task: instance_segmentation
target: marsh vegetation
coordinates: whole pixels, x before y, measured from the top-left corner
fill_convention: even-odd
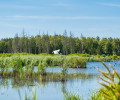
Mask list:
[[[96,75],[96,66],[100,67],[98,68],[106,70],[105,69],[100,62],[88,62],[87,64],[87,61],[85,57],[69,55],[70,56],[58,55],[43,55],[36,55],[30,54],[32,55],[22,54],[17,54],[13,55],[5,57],[0,57],[0,69],[1,67],[0,74],[1,78],[0,79],[1,85],[0,87],[2,88],[1,91],[2,93],[3,87],[4,84],[4,87],[9,87],[10,90],[13,90],[8,86],[10,85],[11,87],[11,84],[13,88],[19,89],[22,91],[21,96],[22,99],[20,100],[24,100],[24,96],[26,98],[35,98],[35,100],[39,99],[42,97],[43,100],[46,100],[44,95],[54,89],[55,90],[52,92],[57,95],[56,96],[60,98],[60,100],[66,99],[67,100],[81,100],[85,99],[86,100],[90,98],[93,100],[98,100],[95,98],[99,96],[96,95],[104,95],[102,91],[100,90],[99,92],[98,89],[100,87],[101,87],[97,82],[98,79]],[[36,87],[36,89],[34,93],[33,94],[32,90],[30,94],[27,89],[26,91],[29,93],[24,93],[23,89],[26,87],[24,86],[31,88],[35,86],[41,86],[39,87],[43,88],[45,92],[46,90],[45,94],[43,95],[41,94],[40,94],[38,95],[38,87]],[[71,63],[72,61],[73,66],[78,66],[84,63],[81,63],[81,61],[85,61],[86,67],[87,68],[82,68],[82,69],[78,67],[79,68],[70,67],[72,66]],[[112,65],[116,65],[115,69],[119,70],[119,61],[115,61],[116,62],[110,62]],[[60,91],[56,88],[53,86],[57,86],[62,89]],[[53,70],[61,68],[59,69],[62,69],[58,72]],[[95,87],[91,84],[95,84],[97,85],[97,89],[95,85]],[[55,99],[56,98],[51,97],[50,96],[51,100]],[[98,91],[98,92],[97,92],[92,95],[93,92]],[[104,91],[108,91],[105,87]],[[92,92],[88,90],[92,90],[96,89]],[[55,93],[59,92],[59,96]],[[109,62],[106,62],[106,63],[108,66]],[[51,71],[47,70],[45,69],[51,69]],[[87,96],[89,95],[85,95],[89,93],[91,95]],[[71,60],[71,59],[75,59],[76,60]],[[49,88],[52,88],[50,89],[50,91],[49,91]],[[0,96],[5,98],[4,96]],[[78,59],[80,62],[77,61]],[[108,73],[107,73],[108,75],[110,74]],[[115,74],[114,77],[116,77]],[[54,93],[54,92],[55,91],[57,92]],[[51,95],[52,97],[52,94],[50,93]],[[60,94],[63,93],[63,95]],[[36,68],[37,70],[34,69]],[[39,92],[41,91],[40,89]],[[75,90],[73,91],[70,90]],[[81,93],[83,92],[84,94]],[[39,95],[41,96],[40,98]],[[68,63],[69,61],[69,65]]]
[[[52,55],[46,54],[34,55],[32,54],[30,55],[26,53],[18,53],[14,54],[2,54],[0,58],[0,75],[3,76],[18,76],[22,77],[29,76],[39,75],[37,74],[45,75],[47,74],[45,70],[47,66],[48,67],[53,67],[58,66],[62,68],[62,70],[61,74],[65,74],[67,73],[67,69],[70,68],[86,68],[87,62],[98,62],[98,59],[97,61],[96,56],[88,56],[87,54],[81,55],[75,55],[77,54],[71,55]],[[99,57],[103,60],[101,61],[110,61],[113,60],[109,57]],[[34,68],[37,67],[37,72],[34,71]]]

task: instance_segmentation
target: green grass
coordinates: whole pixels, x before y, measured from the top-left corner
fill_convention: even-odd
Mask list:
[[[7,68],[12,67],[14,69],[18,70],[19,68],[19,60],[22,60],[20,61],[23,67],[24,66],[28,66],[32,68],[32,67],[37,66],[43,64],[46,66],[44,67],[51,66],[61,66],[61,67],[66,64],[67,66],[72,67],[73,67],[70,63],[74,62],[73,63],[75,64],[74,67],[79,66],[86,67],[86,65],[87,61],[85,60],[86,59],[78,56],[65,56],[61,55],[55,56],[47,56],[31,55],[14,55],[10,57],[0,57],[0,68],[3,68],[4,71],[5,66],[7,71]]]
[[[83,99],[79,97],[79,96],[74,94],[70,94],[66,93],[65,98],[65,100],[83,100]]]
[[[78,68],[76,67],[82,68],[86,68],[87,63],[88,61],[90,62],[97,61],[99,60],[95,58],[97,57],[92,56],[85,54],[87,55],[78,56],[73,55],[69,56],[61,55],[49,55],[45,54],[37,55],[30,54],[32,55],[28,55],[28,53],[18,53],[14,54],[10,56],[5,57],[4,55],[4,57],[0,57],[0,69],[1,69],[0,73],[2,73],[1,75],[5,76],[5,73],[7,73],[9,68],[13,69],[12,70],[12,73],[14,73],[14,75],[20,74],[21,77],[23,77],[25,73],[26,73],[33,76],[34,74],[34,68],[35,66],[38,67],[38,72],[39,74],[43,74],[47,73],[45,71],[45,67],[52,66],[50,67],[58,66],[63,68],[61,74],[64,75],[67,73],[67,69],[70,67],[71,68]],[[104,61],[110,61],[110,58],[108,57],[102,57],[100,58]]]

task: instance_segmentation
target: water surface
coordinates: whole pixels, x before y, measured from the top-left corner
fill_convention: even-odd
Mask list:
[[[90,98],[90,97],[94,91],[96,91],[102,86],[96,81],[100,81],[99,80],[96,75],[99,73],[96,69],[96,67],[97,67],[102,70],[106,71],[106,70],[103,65],[99,62],[89,62],[86,69],[74,69],[70,68],[68,69],[68,73],[82,73],[87,75],[91,74],[93,75],[92,77],[72,79],[68,80],[64,82],[57,81],[49,81],[45,82],[37,81],[29,81],[25,84],[22,84],[19,80],[13,79],[4,79],[0,78],[0,100],[24,100],[25,96],[28,98],[32,98],[33,95],[36,94],[38,100],[64,100],[64,95],[66,92],[71,93],[77,94],[85,99]],[[45,69],[47,70],[45,71],[50,72],[61,72],[62,68],[60,67],[49,67]],[[118,61],[113,61],[115,62],[106,62],[107,65],[109,65],[109,63],[111,63],[118,72],[120,72],[120,62]],[[35,68],[35,71],[37,71],[37,68]]]

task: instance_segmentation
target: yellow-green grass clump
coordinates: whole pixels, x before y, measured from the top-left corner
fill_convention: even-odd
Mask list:
[[[98,82],[103,86],[105,87],[103,88],[102,88],[98,91],[99,92],[95,94],[91,97],[92,99],[93,100],[120,100],[120,76],[116,70],[115,70],[111,64],[110,65],[110,66],[112,70],[112,72],[108,66],[106,66],[106,64],[102,61],[101,61],[107,70],[107,72],[104,72],[98,69],[99,71],[102,75],[103,76],[99,75],[98,76],[102,81],[103,82]]]

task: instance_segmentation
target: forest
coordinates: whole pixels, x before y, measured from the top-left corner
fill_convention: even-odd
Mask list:
[[[72,32],[68,33],[66,32],[68,31],[63,31],[65,32],[61,35],[56,34],[52,35],[47,34],[43,33],[42,35],[40,34],[39,34],[35,36],[30,36],[25,34],[25,32],[22,33],[22,36],[19,36],[19,34],[16,34],[14,38],[5,38],[0,40],[0,53],[12,53],[23,52],[36,54],[45,53],[51,54],[53,50],[60,49],[60,52],[64,55],[78,53],[86,54],[85,53],[92,55],[98,55],[96,54],[103,55],[112,55],[114,54],[119,56],[120,54],[120,39],[118,38],[101,38],[97,36],[96,38],[90,37],[86,37],[80,34],[80,36],[78,37],[74,37],[74,35]]]

